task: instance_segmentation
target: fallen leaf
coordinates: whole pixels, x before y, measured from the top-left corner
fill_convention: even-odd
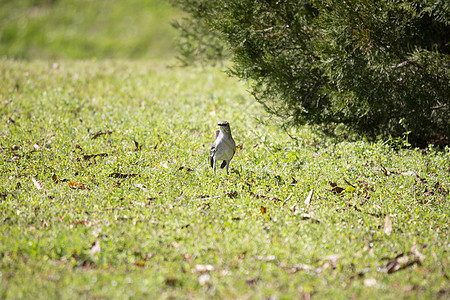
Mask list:
[[[338,186],[337,183],[332,182],[330,181],[329,183],[332,188],[331,191],[332,192],[335,194],[339,195],[346,190],[343,188]]]
[[[261,215],[265,216],[264,215],[266,214],[267,210],[267,208],[263,206],[260,206]]]
[[[69,180],[68,185],[69,187],[73,189],[83,189],[90,190],[87,186],[80,182],[70,181]]]
[[[87,220],[83,220],[81,221],[75,222],[75,225],[83,225],[89,227],[93,224],[89,221]]]
[[[91,255],[93,255],[97,253],[100,253],[101,251],[100,243],[98,239],[94,241],[94,244],[93,242],[90,248],[90,251],[89,251]]]
[[[367,278],[365,279],[364,280],[364,285],[367,287],[372,287],[376,285],[377,283],[376,279],[372,278]]]
[[[212,276],[207,273],[200,275],[198,279],[200,285],[202,285],[202,286],[206,284],[210,281],[211,277]]]
[[[265,256],[258,256],[254,259],[258,261],[263,261],[267,262],[272,261],[277,259],[278,258],[274,255],[269,255]]]
[[[175,249],[178,249],[180,246],[180,244],[175,241],[171,243],[170,246]]]
[[[53,174],[52,177],[53,182],[56,184],[60,183],[59,182],[58,178],[57,178],[56,174]]]
[[[138,174],[130,174],[116,173],[112,173],[108,175],[110,176],[108,177],[117,178],[123,179],[127,178],[130,178],[138,176]]]
[[[186,253],[186,254],[183,255],[183,258],[185,262],[190,263],[194,260],[193,259],[190,255]]]
[[[133,141],[135,145],[135,147],[134,151],[138,152],[136,151],[141,151],[142,149],[142,145],[141,145],[135,140],[133,140]]]
[[[411,248],[411,252],[415,258],[422,262],[426,257],[426,256],[419,252],[417,248],[417,245],[413,245]]]
[[[194,170],[188,167],[184,168],[186,167],[182,166],[181,167],[180,166],[178,170],[181,171],[184,169],[186,169],[187,172],[191,172]]]
[[[141,261],[137,261],[133,264],[136,266],[141,267],[145,267],[147,265],[147,261],[139,260]]]
[[[80,152],[84,152],[83,148],[78,144],[76,144],[75,147],[75,149],[80,150]]]
[[[356,188],[356,186],[352,184],[345,179],[344,178],[344,182],[348,185],[354,188]]]
[[[91,139],[94,140],[92,139],[96,139],[101,136],[106,134],[111,135],[112,133],[112,131],[111,130],[107,130],[105,131],[99,131],[92,135]]]
[[[256,277],[254,278],[248,279],[246,280],[246,284],[251,286],[255,284],[262,279],[260,277]]]
[[[292,197],[293,193],[290,193],[287,198],[283,201],[283,205],[285,206],[288,200]]]
[[[337,261],[340,259],[341,255],[337,254],[332,254],[321,258],[321,260],[329,261],[332,268],[336,268],[337,266]]]
[[[181,284],[179,280],[177,278],[173,277],[172,278],[168,278],[165,280],[165,284],[169,286],[177,286]]]
[[[390,236],[392,232],[392,222],[389,217],[390,216],[386,215],[385,220],[385,222],[383,230],[386,235]]]
[[[33,144],[33,147],[37,152],[40,148],[40,146],[36,144]]]
[[[304,220],[310,220],[315,223],[320,223],[320,221],[311,217],[311,216],[312,215],[308,214],[305,213],[301,215],[303,221]]]
[[[391,274],[407,268],[412,266],[416,264],[421,264],[420,260],[418,259],[411,260],[408,256],[403,253],[401,253],[392,259],[389,259],[389,262],[383,266],[384,271],[389,274]]]
[[[199,273],[205,273],[209,272],[214,271],[214,267],[212,265],[208,265],[196,264],[193,270],[194,272]]]
[[[313,194],[313,190],[312,188],[304,202],[305,205],[308,212],[310,211],[310,205],[312,198]]]
[[[86,161],[90,160],[91,158],[102,157],[106,157],[109,155],[106,153],[99,153],[99,154],[83,155],[83,159]]]
[[[40,190],[42,189],[41,185],[36,179],[32,178],[33,183],[36,188],[36,189]]]
[[[234,198],[238,196],[238,192],[236,191],[229,191],[231,192],[227,192],[226,195],[231,198]]]
[[[282,263],[281,262],[279,266],[285,270],[290,272],[295,273],[299,271],[310,271],[315,270],[313,266],[305,264],[296,264],[288,266],[286,264]]]

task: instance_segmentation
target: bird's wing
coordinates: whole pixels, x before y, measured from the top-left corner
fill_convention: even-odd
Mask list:
[[[221,163],[220,167],[222,169],[227,165],[227,161],[223,160],[225,161],[222,161],[222,165]]]
[[[218,136],[220,131],[218,130],[216,131],[215,132],[215,138],[217,139]]]
[[[231,138],[232,142],[233,150],[233,154],[230,160],[233,158],[236,151],[236,146],[235,142],[233,138]]]
[[[211,167],[215,167],[213,165],[213,158],[215,154],[216,150],[216,142],[214,142],[211,147],[209,158],[209,160]]]

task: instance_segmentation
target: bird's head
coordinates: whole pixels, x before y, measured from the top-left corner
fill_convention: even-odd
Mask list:
[[[231,131],[229,123],[226,121],[221,121],[219,123],[218,122],[219,130],[223,132],[224,133],[231,133]]]

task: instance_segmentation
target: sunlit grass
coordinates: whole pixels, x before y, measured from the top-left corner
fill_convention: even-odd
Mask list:
[[[306,128],[295,133],[297,140],[293,140],[275,126],[263,126],[254,119],[266,117],[261,107],[254,103],[241,85],[215,68],[168,68],[169,63],[114,61],[59,62],[54,64],[46,61],[23,62],[3,59],[1,63],[0,166],[0,293],[3,298],[168,298],[172,297],[203,298],[296,298],[309,295],[319,298],[381,297],[385,298],[448,297],[450,153],[448,149],[395,149],[386,143],[340,142],[321,138]],[[206,160],[219,120],[229,120],[238,148],[229,176],[221,169],[215,177]],[[392,223],[392,233],[385,234],[386,215]],[[312,189],[313,195],[309,209],[303,203]]]

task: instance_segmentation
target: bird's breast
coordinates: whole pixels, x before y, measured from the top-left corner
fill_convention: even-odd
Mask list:
[[[216,149],[215,156],[216,160],[229,160],[233,157],[235,149],[234,141],[232,139],[228,139],[219,137],[219,139],[216,144]]]

